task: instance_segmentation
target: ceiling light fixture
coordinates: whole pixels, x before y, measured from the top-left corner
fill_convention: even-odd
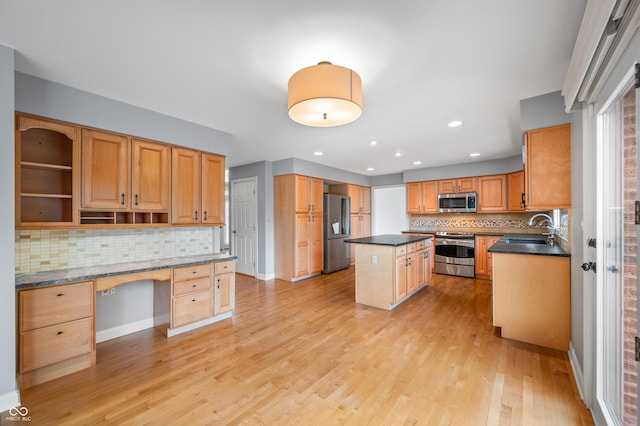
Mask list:
[[[453,128],[461,126],[463,123],[464,122],[457,120],[455,120],[448,123],[448,127]]]
[[[369,167],[368,166],[367,171],[374,171],[374,168],[373,167]]]
[[[362,107],[362,88],[361,80],[358,74],[350,69],[334,65],[329,62],[323,61],[314,66],[301,69],[292,75],[288,83],[288,108],[290,118],[300,124],[317,127],[326,127],[342,125],[352,122],[361,115]]]
[[[420,161],[415,161],[414,160],[413,165],[420,165],[423,163]]]
[[[371,147],[372,146],[373,146],[377,145],[377,141],[373,140],[370,142]]]
[[[319,151],[314,152],[314,155],[317,156],[322,156],[323,154],[323,152]]]
[[[396,151],[395,156],[398,157],[402,156],[402,153],[401,152],[397,152]]]
[[[471,152],[470,157],[476,157],[480,156],[480,153],[472,153]]]

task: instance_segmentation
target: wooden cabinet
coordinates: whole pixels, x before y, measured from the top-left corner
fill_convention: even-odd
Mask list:
[[[172,147],[171,205],[172,219],[172,224],[199,224],[224,225],[224,157],[183,148]]]
[[[424,182],[412,182],[406,184],[406,192],[407,214],[436,213],[438,212],[438,181],[426,181]]]
[[[172,290],[172,299],[171,320],[170,327],[173,329],[206,319],[212,316],[212,305],[213,301],[212,290],[212,264],[208,264],[189,267],[173,269]]]
[[[19,387],[25,388],[95,365],[94,304],[95,294],[93,281],[62,285],[18,291],[18,377]]]
[[[129,189],[130,175],[130,138],[120,135],[94,130],[82,129],[82,196],[81,207],[88,208],[124,209],[129,208],[131,196]]]
[[[477,205],[478,211],[483,213],[490,212],[503,212],[507,210],[507,177],[503,174],[498,175],[482,176],[477,178],[478,196],[478,201]]]
[[[15,169],[15,220],[17,228],[63,226],[72,226],[78,224],[78,210],[80,174],[80,153],[79,128],[73,125],[19,114],[16,118],[15,151],[16,164]]]
[[[356,185],[348,185],[347,195],[349,195],[351,204],[351,214],[371,214],[371,191],[369,187],[360,186]]]
[[[431,259],[432,255],[432,249],[431,238],[416,242],[417,249],[416,247],[417,281],[418,286],[428,283],[432,278],[432,263]]]
[[[218,315],[233,311],[235,307],[235,261],[226,261],[214,264],[214,315]]]
[[[475,241],[475,274],[476,278],[485,279],[491,279],[492,263],[491,253],[488,252],[488,249],[499,240],[502,236],[476,236]]]
[[[569,346],[570,334],[570,257],[565,257],[516,254],[493,253],[493,325],[501,328],[501,336],[508,338],[552,348],[566,352]]]
[[[524,170],[507,174],[507,203],[508,201],[507,209],[512,212],[525,211]]]
[[[570,177],[570,124],[563,125],[527,131],[525,135],[525,160],[524,164],[526,209],[531,210],[548,210],[556,208],[571,208]]]
[[[310,275],[320,273],[323,268],[323,257],[324,253],[322,191],[323,184],[321,180],[304,176],[289,174],[274,177],[274,227],[276,244],[275,251],[275,272],[276,278],[292,281],[296,281]]]
[[[396,249],[395,270],[395,297],[394,302],[398,303],[404,299],[418,288],[418,267],[416,243],[411,243]]]
[[[170,202],[170,177],[171,165],[170,146],[141,140],[132,139],[132,161],[131,190],[132,198],[130,207],[135,210],[157,210],[168,211]]]
[[[461,178],[442,180],[438,181],[438,193],[457,193],[474,192],[477,190],[476,177],[464,177],[466,178]]]

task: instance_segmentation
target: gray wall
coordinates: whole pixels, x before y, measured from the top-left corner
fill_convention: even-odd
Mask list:
[[[280,160],[273,163],[273,176],[289,174],[297,174],[310,176],[326,180],[364,186],[371,186],[370,177],[336,168],[323,165],[304,160],[292,158]]]
[[[0,210],[0,265],[0,300],[2,304],[0,311],[0,340],[2,344],[0,348],[0,412],[7,410],[18,403],[18,396],[16,382],[16,358],[15,281],[15,210],[13,206],[15,185],[14,162],[14,50],[0,44],[0,138],[2,149],[0,157],[0,193],[4,200],[11,200],[6,207]]]
[[[561,95],[560,91],[543,95],[521,100],[520,103],[521,129],[523,133],[529,130],[534,129],[547,127],[569,123],[571,119],[564,109],[564,99]]]
[[[15,77],[15,110],[19,111],[93,127],[201,150],[227,156],[230,151],[232,139],[230,134],[223,132],[111,99],[25,74],[16,72]]]
[[[404,172],[404,182],[412,182],[443,179],[472,176],[479,176],[506,173],[523,170],[522,155],[519,154],[514,156],[502,159],[481,161],[468,163],[420,169],[410,170]]]

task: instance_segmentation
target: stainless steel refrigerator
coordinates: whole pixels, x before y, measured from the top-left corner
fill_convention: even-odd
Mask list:
[[[345,243],[345,240],[349,238],[350,230],[350,197],[346,196],[330,194],[324,194],[324,266],[323,273],[328,273],[347,268],[350,266],[350,244]]]

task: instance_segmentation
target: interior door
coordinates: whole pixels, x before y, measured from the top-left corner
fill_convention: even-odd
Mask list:
[[[256,178],[236,180],[231,182],[232,212],[232,254],[237,255],[236,266],[236,271],[240,273],[252,276],[256,276],[257,251],[257,198],[256,187],[257,183]]]

